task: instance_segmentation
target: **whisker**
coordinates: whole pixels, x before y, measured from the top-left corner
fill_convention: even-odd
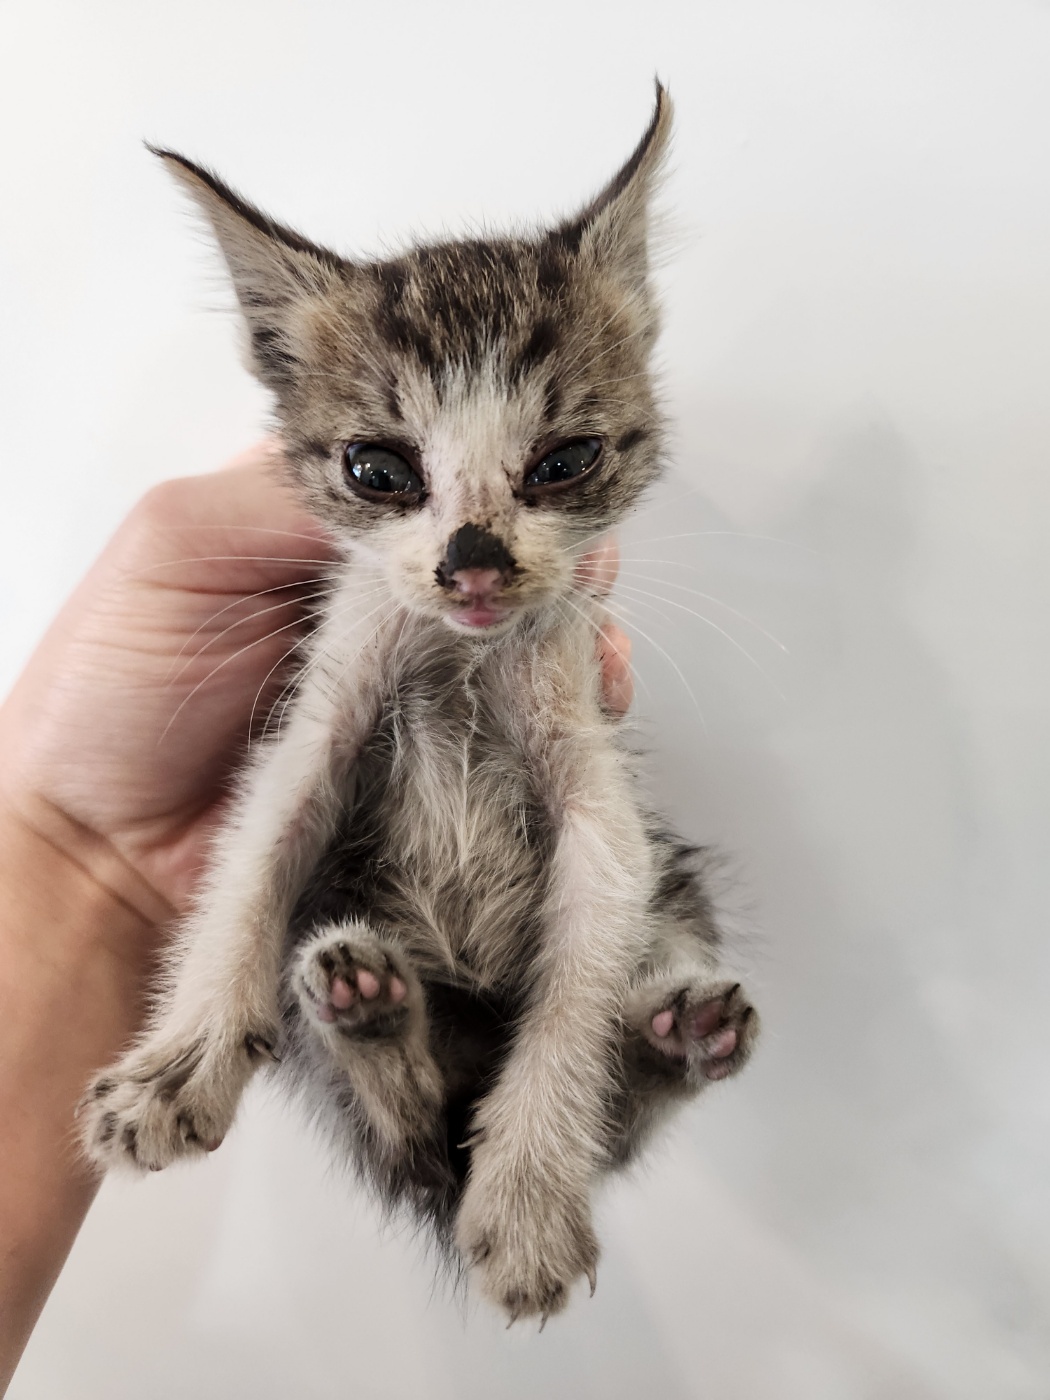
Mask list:
[[[302,646],[303,638],[297,638],[293,645],[287,649],[265,675],[256,692],[249,718],[247,747],[250,754],[255,732],[255,717],[259,702],[271,677]],[[262,728],[263,734],[267,732],[272,721],[273,713],[283,696],[290,691],[294,693],[298,677],[309,663],[304,663],[303,668],[293,674],[281,687],[277,695],[271,703],[267,718]],[[289,694],[289,701],[294,697]]]
[[[330,589],[323,589],[293,600],[283,600],[268,607],[254,611],[247,616],[234,621],[213,637],[189,657],[169,684],[174,684],[196,660],[231,631],[266,614],[286,608],[294,602],[301,605],[330,595]],[[369,592],[357,594],[358,598],[370,596]],[[307,621],[306,615],[301,613],[299,621]]]
[[[229,555],[197,556],[165,561],[134,571],[128,571],[127,577],[138,578],[161,569],[191,564],[218,562],[241,562],[282,563],[302,565],[306,564],[321,567],[331,566],[333,562],[332,558],[324,559],[269,555],[248,555],[236,554]],[[220,591],[201,588],[195,591]]]
[[[313,544],[321,544],[325,542],[316,535],[276,528],[245,524],[191,524],[183,526],[174,525],[166,527],[170,531],[181,530],[190,530],[196,533],[203,530],[228,531],[239,530],[257,534],[264,533],[305,540]]]
[[[633,542],[640,545],[678,540],[720,536],[769,542],[815,554],[818,552],[798,542],[760,534],[727,530],[702,530],[642,539]],[[665,562],[679,562],[669,560]]]
[[[284,685],[272,703],[267,718],[265,729],[270,729],[277,706],[283,702],[278,730],[288,709],[308,677],[330,654],[330,650],[322,645]],[[363,597],[369,597],[390,587],[385,580],[379,580],[377,584],[366,591],[357,591],[347,599],[343,606],[328,614],[325,620],[326,624],[338,619],[354,611]],[[382,599],[377,605],[363,615],[362,621],[375,614],[383,605]],[[262,686],[256,696],[256,705],[261,695]],[[253,704],[253,719],[255,709]]]
[[[780,698],[786,702],[787,698],[757,660],[730,634],[704,615],[675,600],[667,599],[640,589],[633,588],[628,585],[626,590],[637,597],[640,605],[652,608],[652,604],[645,603],[642,599],[649,598],[677,608],[695,617],[720,634],[745,657],[766,681]],[[658,609],[651,609],[661,616]]]
[[[386,624],[396,613],[399,605],[394,600],[387,611],[368,635],[364,638],[351,657],[346,661],[335,680],[329,692],[329,699],[334,696],[351,666],[355,663],[372,640]],[[281,729],[288,706],[286,704],[278,722],[277,735],[279,739]],[[366,619],[382,607],[382,603],[370,612],[364,615]],[[405,623],[406,618],[402,625],[402,635]],[[398,642],[395,646],[400,644],[400,634]]]
[[[252,648],[270,640],[293,627],[301,627],[303,618],[298,618],[248,643],[224,659],[185,696],[166,725],[157,742],[159,747],[182,711],[202,687],[223,669]]]
[[[594,628],[599,635],[604,635],[602,626],[593,618],[589,616],[585,610],[573,601],[570,597],[562,596],[556,601],[566,603],[585,620],[588,624]],[[648,697],[652,699],[652,692],[644,676],[632,666],[630,668],[633,679],[637,680],[642,686]],[[629,622],[624,618],[614,618],[609,614],[610,621],[623,622],[633,629],[633,622]]]
[[[628,578],[637,578],[647,582],[656,582],[689,594],[715,604],[750,625],[786,654],[790,651],[787,646],[759,623],[723,600],[690,587],[655,576],[632,574]],[[662,562],[660,561],[635,561],[628,562]]]
[[[277,706],[284,700],[279,722],[280,726],[288,709],[302,685],[310,674],[329,653],[323,647],[289,678],[271,704],[264,729],[269,729]],[[293,654],[300,644],[301,640],[287,650],[267,674],[256,693],[249,722],[249,750],[254,726],[254,718],[258,704],[268,680],[284,661]],[[358,592],[341,608],[330,614],[327,620],[337,619],[354,610],[363,595]],[[369,617],[382,606],[381,602],[363,617]],[[371,590],[367,596],[374,596],[378,589]]]
[[[578,551],[586,552],[586,546],[603,537],[611,533],[612,527],[606,526],[589,534],[579,541],[573,543],[570,547],[570,552],[575,555]]]
[[[671,666],[681,681],[695,708],[705,734],[708,734],[707,724],[695,693],[678,665],[665,649],[635,621],[618,616],[614,607],[610,606],[608,600],[603,600],[603,607],[615,621],[622,622],[627,630],[637,633],[657,651]]]
[[[315,583],[322,583],[330,581],[326,576],[318,576],[313,578],[295,581],[265,589],[246,595],[239,595],[214,613],[197,627],[185,641],[173,660],[172,669],[198,635],[224,614],[241,603],[246,602],[281,591],[286,591],[303,587]],[[324,596],[324,592],[320,592],[311,597]],[[169,683],[172,676],[169,670]],[[257,616],[258,612],[250,615]]]
[[[266,674],[256,692],[249,717],[247,747],[250,754],[255,732],[255,716],[259,702],[270,678],[293,655],[302,642],[301,638],[288,648]],[[294,693],[298,672],[295,672],[281,687],[277,695],[271,703],[266,720],[261,728],[264,735],[269,729],[276,706],[289,690]],[[289,701],[294,697],[289,694]]]

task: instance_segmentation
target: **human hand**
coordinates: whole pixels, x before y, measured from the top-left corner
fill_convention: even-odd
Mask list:
[[[273,444],[263,442],[217,473],[168,482],[151,490],[130,514],[54,623],[0,713],[0,795],[25,820],[62,844],[77,844],[76,856],[88,865],[103,864],[107,882],[155,923],[186,908],[206,861],[210,837],[223,814],[231,775],[239,765],[253,722],[265,718],[287,678],[285,663],[304,633],[308,603],[319,595],[335,556],[322,528],[301,510],[276,477]],[[605,699],[610,712],[623,713],[630,701],[629,641],[611,624],[603,630],[600,649]],[[615,544],[605,541],[581,561],[581,573],[599,594],[611,587],[619,561]]]
[[[117,857],[124,869],[107,868],[107,883],[117,885],[141,911],[157,920],[184,908],[202,869],[211,833],[222,811],[229,779],[246,740],[252,709],[274,700],[281,659],[301,632],[304,600],[317,589],[334,556],[319,526],[297,508],[273,471],[273,448],[263,443],[214,474],[167,482],[151,490],[128,516],[52,625],[0,713],[0,781],[4,798],[26,821],[54,838],[54,821],[67,823],[57,838],[61,844],[84,841],[86,863]]]

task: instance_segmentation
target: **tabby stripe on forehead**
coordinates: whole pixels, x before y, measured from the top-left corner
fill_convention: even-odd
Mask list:
[[[512,384],[519,384],[531,371],[557,351],[560,343],[560,339],[557,327],[551,318],[544,317],[534,327],[529,339],[524,346],[512,359],[509,367],[508,376]]]
[[[409,319],[405,306],[409,284],[409,272],[403,261],[377,265],[374,269],[380,286],[381,296],[376,322],[377,329],[390,346],[402,354],[413,354],[420,364],[433,378],[440,368],[441,358],[432,337],[422,328]]]
[[[400,353],[414,355],[419,365],[434,379],[442,367],[443,359],[433,338],[423,329],[399,314],[390,312],[378,326],[389,345]]]

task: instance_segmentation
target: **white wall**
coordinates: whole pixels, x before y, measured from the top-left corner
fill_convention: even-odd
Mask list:
[[[410,233],[563,213],[616,168],[645,124],[656,70],[678,100],[679,128],[668,196],[679,251],[666,270],[665,384],[677,424],[677,477],[628,533],[624,587],[639,629],[640,714],[661,799],[687,830],[738,857],[734,891],[768,1034],[753,1069],[695,1109],[641,1177],[607,1193],[600,1290],[538,1336],[445,1299],[411,1240],[380,1233],[368,1205],[336,1178],[285,1110],[256,1095],[226,1148],[205,1166],[104,1189],[13,1385],[15,1400],[331,1397],[723,1397],[727,1400],[1042,1397],[1048,1393],[1050,1050],[1046,1022],[1046,514],[1050,436],[1050,6],[1031,0],[540,0],[529,6],[470,3],[8,0],[0,9],[0,392],[4,393],[0,528],[0,685],[11,680],[49,616],[129,504],[155,479],[213,467],[256,434],[265,403],[237,364],[226,294],[143,136],[211,162],[266,207],[338,248],[367,250]],[[683,589],[717,595],[788,644],[786,655],[748,621]],[[709,623],[629,589],[647,589],[710,615]]]

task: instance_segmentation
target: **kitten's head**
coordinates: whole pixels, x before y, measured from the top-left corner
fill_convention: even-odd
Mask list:
[[[661,428],[648,368],[658,323],[649,278],[649,202],[671,127],[671,101],[658,85],[655,113],[637,149],[604,190],[577,215],[540,234],[431,244],[384,261],[349,261],[315,245],[251,207],[211,174],[172,152],[158,152],[207,216],[225,257],[249,331],[251,367],[274,393],[293,479],[304,502],[350,550],[369,551],[379,563],[398,602],[476,635],[496,635],[569,593],[581,548],[615,524],[659,471]]]

